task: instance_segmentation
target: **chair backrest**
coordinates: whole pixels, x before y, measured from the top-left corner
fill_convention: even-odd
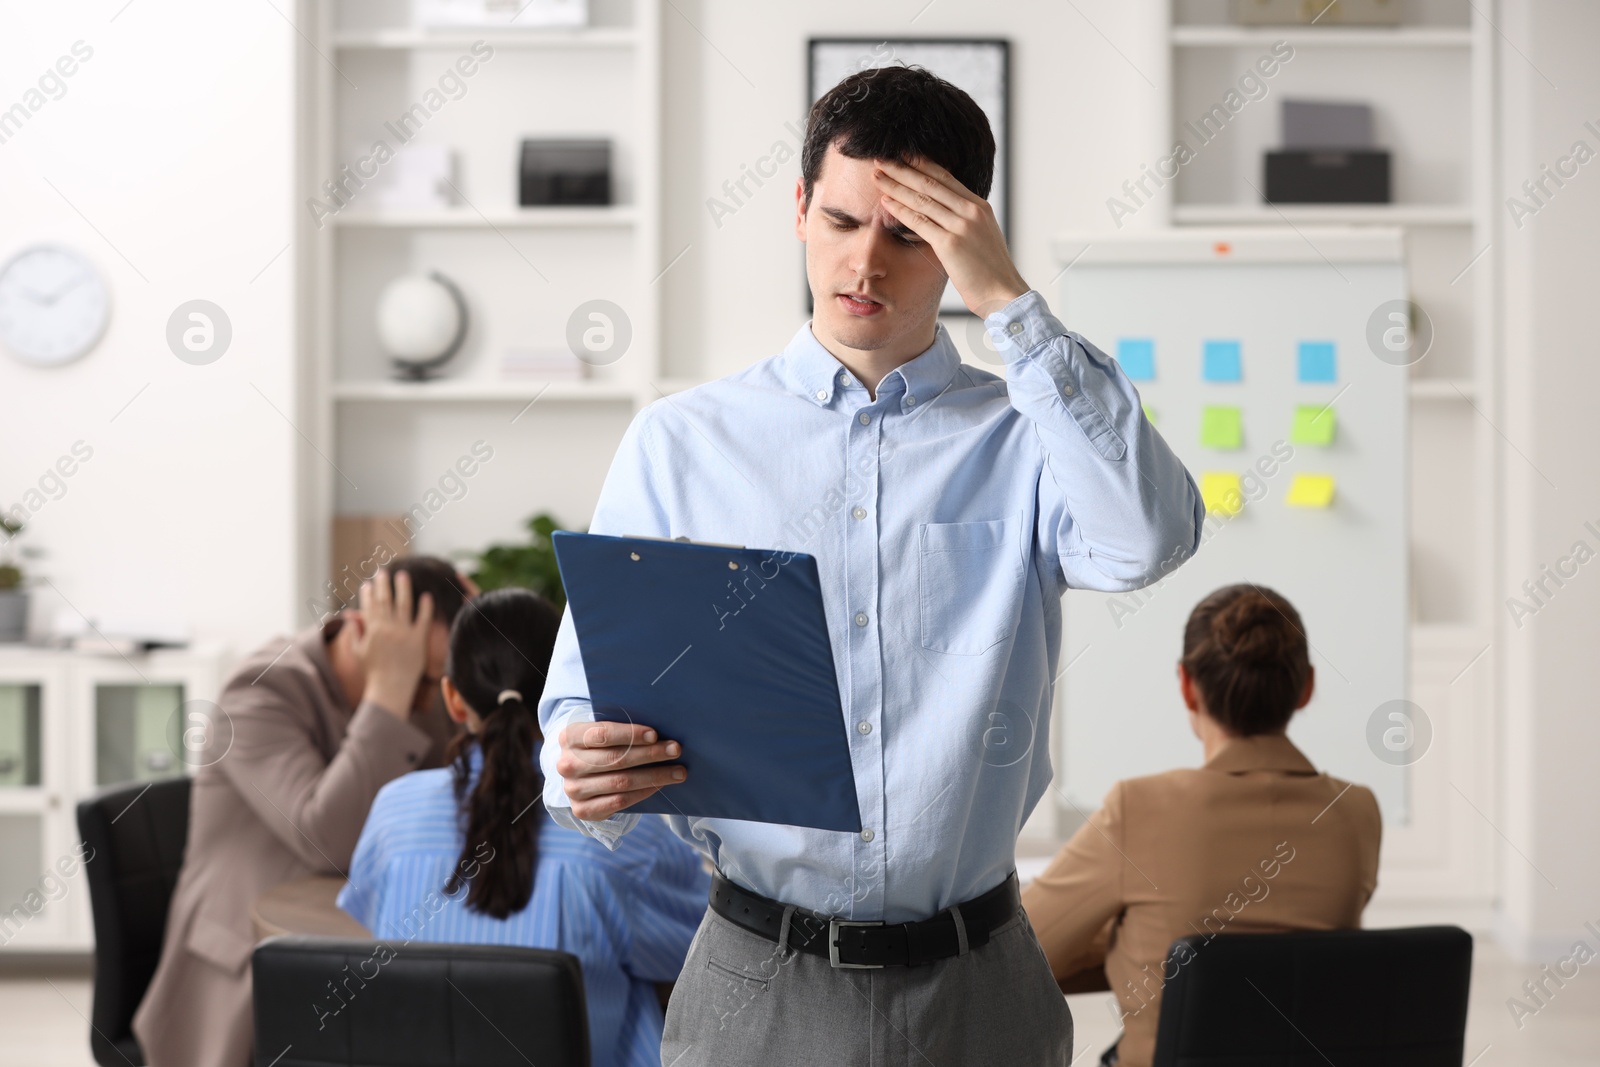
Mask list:
[[[379,1064],[389,1067],[527,1067],[587,1067],[590,1056],[588,1022],[580,963],[566,952],[510,946],[363,940],[289,935],[269,938],[257,945],[252,957],[256,1064],[260,1067],[313,1067]]]
[[[1322,1067],[1326,1064],[1405,1064],[1409,1067],[1461,1067],[1472,951],[1471,935],[1456,926],[1432,926],[1396,929],[1317,931],[1257,934],[1195,935],[1176,940],[1169,950],[1153,1067]]]
[[[148,986],[159,959],[170,901],[181,866],[188,833],[191,781],[187,776],[111,788],[77,804],[77,823],[88,859],[84,866],[93,914],[95,967],[90,1043],[96,1062],[103,1065],[145,1064],[131,1029],[131,1019]]]

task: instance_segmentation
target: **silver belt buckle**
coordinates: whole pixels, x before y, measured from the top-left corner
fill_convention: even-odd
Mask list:
[[[838,969],[884,969],[884,964],[840,962],[837,936],[839,929],[845,927],[881,927],[887,925],[885,921],[858,921],[830,919],[828,936],[829,958],[831,967]]]

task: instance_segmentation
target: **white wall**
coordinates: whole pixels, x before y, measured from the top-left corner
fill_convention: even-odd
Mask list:
[[[1505,211],[1497,256],[1506,298],[1501,462],[1507,487],[1500,596],[1524,598],[1519,586],[1570,553],[1577,540],[1600,552],[1600,538],[1584,524],[1600,527],[1600,480],[1592,403],[1600,391],[1600,357],[1593,316],[1600,234],[1600,162],[1589,162],[1561,189],[1550,183],[1544,205],[1518,228]],[[1499,613],[1499,635],[1506,667],[1502,703],[1505,738],[1506,801],[1502,819],[1502,927],[1512,949],[1524,958],[1547,963],[1570,948],[1587,921],[1600,919],[1600,848],[1596,845],[1595,818],[1600,811],[1600,715],[1595,711],[1600,669],[1600,559],[1583,564],[1564,587],[1547,581],[1545,604],[1518,626],[1507,609]],[[1583,124],[1600,125],[1600,69],[1594,64],[1593,43],[1600,39],[1600,7],[1585,0],[1502,0],[1500,65],[1503,90],[1503,195],[1524,198],[1520,186],[1582,141],[1600,152],[1600,136]]]
[[[292,624],[291,563],[293,430],[277,410],[292,415],[292,255],[277,255],[289,241],[291,203],[293,31],[269,4],[242,5],[180,0],[43,4],[5,0],[0,9],[0,107],[9,108],[80,39],[94,53],[0,150],[0,258],[36,241],[66,242],[87,254],[108,280],[113,302],[108,334],[90,355],[67,367],[41,371],[0,356],[0,508],[10,508],[80,438],[94,453],[29,525],[28,541],[49,553],[35,568],[55,585],[36,589],[35,619],[46,623],[64,601],[91,617],[157,615],[188,623],[196,635],[247,647]],[[167,318],[180,303],[197,298],[212,300],[228,313],[235,333],[229,351],[208,367],[181,363],[164,343]]]

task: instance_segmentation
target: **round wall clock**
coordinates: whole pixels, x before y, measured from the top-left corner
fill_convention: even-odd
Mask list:
[[[59,366],[88,353],[102,337],[109,319],[110,296],[107,284],[95,266],[82,254],[65,246],[45,244],[25,248],[0,267],[0,342],[17,360],[37,366]]]

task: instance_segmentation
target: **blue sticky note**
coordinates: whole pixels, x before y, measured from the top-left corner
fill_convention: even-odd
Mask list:
[[[1240,342],[1236,340],[1206,340],[1203,349],[1203,380],[1214,382],[1238,382],[1241,378],[1241,365]]]
[[[1149,381],[1155,378],[1153,341],[1149,339],[1118,338],[1116,359],[1128,379],[1138,381]]]
[[[1298,347],[1298,381],[1303,382],[1333,382],[1337,381],[1336,368],[1335,346],[1333,342],[1317,341],[1300,341]]]

